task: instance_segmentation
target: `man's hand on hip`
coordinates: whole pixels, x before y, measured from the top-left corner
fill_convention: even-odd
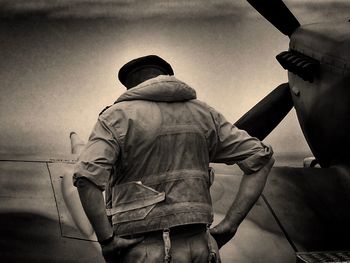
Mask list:
[[[120,253],[129,248],[136,245],[141,242],[142,242],[144,238],[143,237],[132,239],[126,239],[114,236],[114,238],[108,244],[102,245],[101,244],[102,252],[102,253],[107,263],[108,262],[118,262],[118,259],[120,255]]]
[[[219,249],[223,246],[233,238],[237,230],[237,227],[232,227],[227,220],[223,219],[225,220],[222,221],[217,225],[209,230],[211,234],[217,243]]]
[[[217,242],[219,249],[225,244],[231,239],[232,239],[236,232],[238,227],[247,215],[251,209],[257,201],[261,194],[263,190],[269,173],[274,163],[274,159],[271,157],[265,165],[259,170],[255,172],[250,174],[246,174],[242,177],[238,192],[224,219],[216,226],[212,229],[210,229],[210,232]]]

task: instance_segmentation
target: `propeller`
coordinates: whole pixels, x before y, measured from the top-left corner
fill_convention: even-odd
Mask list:
[[[284,34],[290,37],[295,30],[301,25],[296,18],[285,5],[282,0],[247,0],[255,9],[271,23],[280,31]]]
[[[251,136],[256,137],[260,140],[262,140],[278,125],[291,109],[293,107],[293,103],[288,82],[280,85],[276,88],[259,102],[251,109],[238,120],[234,125],[241,129],[246,130]]]

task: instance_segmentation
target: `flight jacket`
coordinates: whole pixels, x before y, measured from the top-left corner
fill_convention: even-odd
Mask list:
[[[120,236],[148,232],[188,224],[211,224],[213,219],[211,199],[209,190],[211,182],[208,170],[209,162],[219,162],[229,164],[237,163],[246,174],[256,172],[266,164],[272,155],[272,149],[231,124],[219,113],[211,107],[197,99],[195,90],[172,76],[160,76],[146,81],[122,94],[115,103],[100,115],[87,144],[75,167],[73,179],[75,183],[79,177],[86,177],[102,190],[106,190],[106,199],[107,213],[111,218],[115,233]]]

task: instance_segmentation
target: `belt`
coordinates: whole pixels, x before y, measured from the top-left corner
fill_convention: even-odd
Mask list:
[[[185,225],[177,226],[169,228],[169,231],[172,237],[176,238],[178,236],[193,234],[205,232],[207,228],[206,224],[188,224],[190,225]],[[149,237],[162,239],[164,230],[158,230],[156,231],[148,232],[137,234],[122,236],[122,238],[130,239],[142,237],[147,238]]]

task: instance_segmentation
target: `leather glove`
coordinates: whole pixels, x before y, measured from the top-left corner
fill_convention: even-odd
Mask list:
[[[209,230],[210,233],[213,237],[217,243],[219,249],[232,239],[236,233],[237,229],[237,227],[233,227],[225,220],[223,220],[217,225]]]
[[[104,241],[100,242],[103,256],[106,262],[114,262],[112,263],[118,262],[121,253],[127,249],[132,247],[143,241],[143,237],[131,239],[126,239],[115,236],[114,236],[107,242]]]

